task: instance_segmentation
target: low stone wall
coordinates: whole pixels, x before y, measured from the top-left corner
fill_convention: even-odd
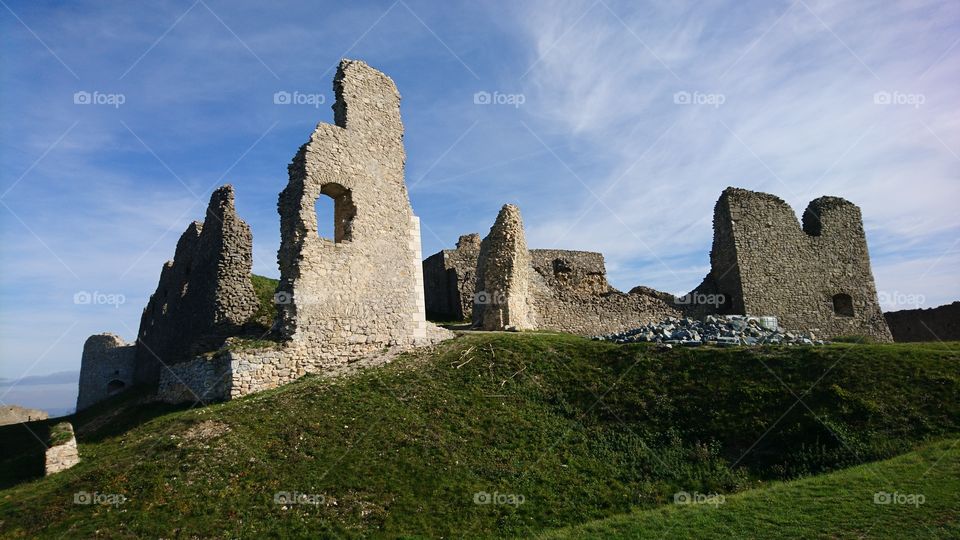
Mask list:
[[[397,354],[421,346],[430,345],[454,336],[453,332],[431,325],[426,338],[415,343],[397,344],[386,348],[378,342],[352,344],[348,355],[329,353],[319,355],[313,350],[299,347],[295,341],[271,348],[226,351],[212,358],[201,357],[171,366],[162,372],[157,392],[157,399],[168,403],[200,402],[204,403],[234,399],[250,394],[275,388],[294,381],[307,374],[320,374],[326,376],[335,376],[387,362]]]
[[[230,397],[232,381],[231,359],[229,355],[221,355],[212,358],[204,357],[198,357],[192,360],[164,367],[160,374],[157,390],[157,398],[161,401],[170,403],[197,402],[203,403],[221,401]]]
[[[896,342],[944,341],[955,341],[960,340],[960,300],[937,308],[906,310],[885,313],[884,316]]]
[[[79,463],[79,455],[72,425],[68,423],[59,424],[53,428],[52,434],[57,433],[58,428],[62,434],[65,430],[69,435],[69,439],[51,446],[46,450],[45,457],[45,475],[50,475],[70,468]]]

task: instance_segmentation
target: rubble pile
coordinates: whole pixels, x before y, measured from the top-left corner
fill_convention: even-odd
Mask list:
[[[758,317],[738,315],[715,316],[709,315],[702,321],[686,318],[669,317],[658,323],[649,323],[644,326],[619,333],[593,337],[593,339],[618,343],[628,343],[645,342],[685,346],[715,345],[719,346],[764,345],[822,345],[829,342],[818,338],[814,335],[789,332],[778,326],[775,317]]]

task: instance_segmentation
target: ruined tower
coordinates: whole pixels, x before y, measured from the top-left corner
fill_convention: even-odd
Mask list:
[[[860,210],[857,206],[841,198],[822,197],[810,202],[803,215],[802,227],[791,207],[773,195],[729,187],[723,192],[714,209],[714,238],[711,253],[711,271],[695,292],[723,295],[725,302],[716,311],[723,313],[777,316],[781,326],[793,331],[810,331],[827,338],[845,335],[865,335],[880,341],[891,341],[892,337],[879,307]]]
[[[425,259],[422,264],[425,286],[426,311],[428,316],[446,320],[461,321],[471,319],[474,299],[475,274],[481,241],[479,234],[472,233],[460,236],[455,249],[441,251]]]
[[[121,337],[108,333],[90,336],[85,342],[82,355],[76,411],[80,411],[127,388],[133,383],[135,364],[135,344],[127,344]]]
[[[189,360],[197,350],[216,349],[228,336],[237,334],[239,329],[257,309],[259,304],[250,279],[252,263],[252,236],[248,225],[235,213],[233,186],[226,185],[215,190],[211,196],[204,222],[192,222],[178,241],[174,259],[164,264],[156,292],[151,297],[143,313],[138,334],[136,382],[155,385],[163,366]]]
[[[492,228],[481,244],[477,264],[473,314],[473,327],[486,330],[500,330],[511,328],[521,330],[534,328],[536,317],[530,292],[530,275],[532,271],[530,253],[527,248],[522,221],[518,207],[508,204],[502,207]]]
[[[334,124],[319,123],[307,143],[301,147],[288,168],[290,182],[280,194],[278,206],[281,222],[281,244],[278,254],[281,277],[277,301],[279,329],[291,349],[295,349],[317,369],[318,365],[343,363],[364,353],[389,345],[411,344],[428,338],[424,302],[419,219],[413,214],[404,180],[405,157],[399,93],[391,78],[360,61],[342,60],[335,77]],[[319,197],[333,199],[333,238],[321,238],[315,208]]]

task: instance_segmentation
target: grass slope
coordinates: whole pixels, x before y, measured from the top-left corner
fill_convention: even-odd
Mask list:
[[[928,445],[917,451],[886,461],[859,466],[828,474],[789,482],[777,482],[763,488],[729,496],[720,504],[674,505],[610,518],[546,534],[541,538],[560,539],[572,538],[583,539],[687,538],[713,539],[742,538],[960,538],[960,439]]]
[[[67,472],[0,491],[0,530],[5,537],[56,535],[121,537],[358,536],[521,536],[669,503],[676,491],[733,493],[780,480],[886,458],[914,449],[921,441],[960,434],[960,349],[957,344],[837,345],[822,348],[684,349],[659,352],[642,344],[618,346],[562,334],[473,334],[348,378],[330,381],[311,376],[283,388],[200,409],[174,411],[167,405],[134,405],[127,395],[126,408],[105,418],[112,404],[100,404],[74,419],[83,463]],[[124,495],[126,502],[118,506],[72,504],[75,492]],[[323,504],[274,505],[276,492],[304,492]],[[474,504],[477,492],[523,496],[524,504]]]

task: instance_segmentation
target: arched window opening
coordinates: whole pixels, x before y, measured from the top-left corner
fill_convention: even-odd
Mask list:
[[[317,232],[320,237],[337,243],[351,241],[353,224],[356,213],[356,209],[352,201],[351,191],[336,183],[327,183],[321,187],[321,195],[315,203],[315,209],[317,221]]]
[[[124,389],[126,385],[124,382],[116,379],[110,381],[107,385],[107,390],[109,394],[113,394],[118,392]]]
[[[852,298],[849,294],[843,293],[838,293],[832,297],[834,312],[837,316],[854,317],[854,310]]]

